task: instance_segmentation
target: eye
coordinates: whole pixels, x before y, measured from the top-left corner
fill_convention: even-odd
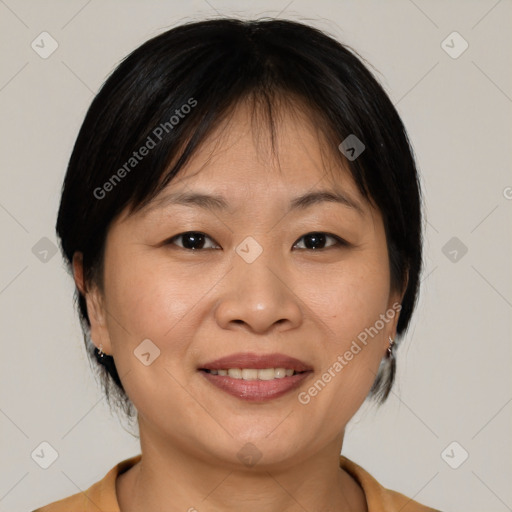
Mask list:
[[[201,232],[191,231],[179,234],[173,237],[166,242],[166,244],[173,244],[184,249],[190,250],[209,249],[214,249],[220,246],[212,247],[205,247],[206,240],[214,241],[210,237],[205,234]],[[181,239],[183,240],[182,245],[176,244],[175,241]]]
[[[190,231],[176,235],[168,240],[166,244],[176,245],[183,249],[195,251],[203,249],[216,249],[220,248],[209,236],[204,233],[197,231]],[[319,250],[324,250],[332,247],[349,245],[346,241],[334,235],[322,232],[312,232],[302,236],[299,240],[304,240],[303,246],[300,247],[301,242],[298,242],[293,246],[300,249]],[[327,239],[331,239],[333,243],[326,245]],[[207,241],[214,242],[209,247]],[[176,242],[181,239],[181,243]]]
[[[334,235],[326,233],[320,232],[314,232],[304,235],[299,240],[304,239],[305,243],[304,242],[305,247],[298,247],[301,249],[320,250],[325,249],[330,247],[341,246],[346,246],[349,244],[342,239]],[[329,238],[335,242],[325,247],[326,240]],[[298,242],[293,246],[295,247],[300,243]]]

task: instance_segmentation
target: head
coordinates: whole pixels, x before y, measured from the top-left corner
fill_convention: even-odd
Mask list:
[[[267,452],[319,447],[343,428],[368,395],[383,402],[392,388],[395,358],[388,355],[389,338],[394,339],[396,351],[408,327],[417,298],[422,249],[420,191],[414,157],[403,125],[389,98],[357,54],[320,31],[301,23],[281,20],[246,21],[219,19],[182,25],[146,42],[124,59],[98,92],[82,125],[68,166],[56,228],[62,251],[77,284],[76,296],[87,350],[104,383],[107,396],[131,415],[135,408],[145,423],[185,444],[219,454],[227,447],[218,418],[239,441],[260,440],[293,408],[297,412],[286,420],[286,440]],[[217,390],[202,375],[208,362],[236,352],[283,353],[306,362],[313,371],[297,391],[255,406]]]

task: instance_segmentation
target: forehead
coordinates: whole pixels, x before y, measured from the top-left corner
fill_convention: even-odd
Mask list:
[[[318,125],[318,116],[313,116],[305,106],[291,104],[273,109],[271,118],[260,104],[249,102],[242,102],[234,107],[228,116],[206,137],[176,177],[162,190],[157,198],[173,191],[205,186],[212,191],[230,196],[255,195],[269,196],[273,193],[296,195],[316,186],[341,188],[355,197],[362,198],[340,154],[336,144],[328,139],[326,127]]]

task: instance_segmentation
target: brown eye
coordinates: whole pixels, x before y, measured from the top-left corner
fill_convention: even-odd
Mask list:
[[[208,247],[207,240],[213,241],[209,236],[201,232],[190,231],[183,233],[179,234],[168,240],[167,244],[172,244],[187,250],[213,249],[219,246],[212,247]],[[182,239],[182,245],[175,243],[176,241]]]
[[[322,232],[313,232],[305,235],[298,240],[304,240],[304,247],[299,247],[300,249],[319,250],[342,245],[348,245],[345,241],[338,237],[334,235]],[[326,242],[329,239],[334,240],[334,242],[327,246],[325,246]],[[296,247],[299,243],[298,241],[294,247]]]

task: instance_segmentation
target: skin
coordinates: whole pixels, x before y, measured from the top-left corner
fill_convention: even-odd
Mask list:
[[[360,332],[375,323],[379,316],[401,301],[401,294],[391,289],[386,238],[380,213],[365,202],[349,174],[326,148],[306,114],[282,108],[277,128],[278,162],[271,152],[264,123],[252,124],[253,114],[246,104],[239,105],[228,123],[211,135],[178,176],[158,197],[180,190],[222,194],[230,206],[226,211],[210,211],[194,206],[164,204],[129,216],[124,213],[110,227],[106,242],[103,291],[96,286],[84,287],[80,253],[76,253],[74,264],[75,283],[86,296],[93,340],[105,353],[113,355],[126,392],[138,410],[142,461],[117,478],[116,489],[121,510],[187,511],[193,507],[200,512],[241,510],[245,512],[366,511],[364,495],[358,484],[338,464],[346,424],[364,401],[387,349],[389,336],[395,337],[398,313],[306,406],[298,401],[297,394],[308,389],[350,346]],[[235,352],[284,353],[309,363],[315,370],[300,388],[268,402],[247,402],[227,394],[210,384],[196,368],[207,362]],[[360,205],[362,212],[335,202],[320,202],[302,210],[287,212],[287,204],[296,196],[318,189],[340,190]],[[248,235],[254,238],[264,250],[255,261],[249,264],[234,251]],[[147,337],[160,349],[160,356],[147,367],[132,352]],[[338,245],[329,237],[314,250],[306,248],[304,236],[313,231],[337,235],[350,245]],[[206,233],[204,249],[190,250],[179,246],[188,240],[173,236],[192,230]],[[263,456],[252,468],[241,463],[236,454],[250,441]]]

